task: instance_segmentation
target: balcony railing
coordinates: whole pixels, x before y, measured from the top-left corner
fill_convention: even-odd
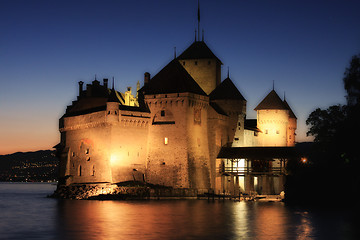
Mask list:
[[[284,175],[286,172],[285,168],[283,167],[260,168],[246,167],[220,167],[216,169],[218,170],[218,172],[225,175],[235,175],[239,176],[250,175]]]

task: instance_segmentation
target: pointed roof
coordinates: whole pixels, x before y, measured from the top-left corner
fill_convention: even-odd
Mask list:
[[[205,43],[204,41],[195,41],[178,57],[179,60],[188,59],[211,59],[215,58],[216,59],[222,64],[221,62],[210,49]]]
[[[190,75],[182,66],[177,59],[174,59],[150,80],[148,84],[141,89],[145,94],[150,94],[173,93],[179,93],[188,92],[195,93],[201,95],[207,95],[202,89]]]
[[[227,77],[224,81],[213,90],[209,95],[211,100],[222,99],[242,100],[246,101],[246,100],[242,95],[229,77]]]
[[[288,108],[275,91],[276,90],[272,90],[259,104],[254,110],[255,110],[274,109],[275,110],[288,110]]]
[[[112,88],[108,98],[107,102],[113,102],[124,103],[124,99],[123,101],[121,94],[120,96],[117,91],[116,92],[114,88]]]
[[[297,119],[296,115],[294,113],[289,105],[285,99],[283,100],[285,101],[283,101],[289,111],[289,114],[290,118],[294,118]]]

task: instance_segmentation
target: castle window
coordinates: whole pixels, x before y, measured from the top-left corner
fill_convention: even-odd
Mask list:
[[[115,111],[115,115],[117,115],[117,111]]]
[[[85,151],[85,154],[89,154],[89,149],[88,147]]]
[[[199,64],[197,63],[199,62],[195,61],[195,65]]]
[[[266,134],[268,134],[268,130],[266,128],[265,133]]]
[[[276,134],[279,134],[279,130],[276,130]]]
[[[167,145],[168,143],[168,137],[165,137],[164,140],[164,144]]]
[[[161,116],[164,117],[165,115],[165,111],[163,110],[161,110]]]
[[[90,174],[91,176],[95,176],[95,167],[93,164],[91,170]]]
[[[185,66],[185,61],[183,61],[183,66]]]
[[[167,98],[167,94],[166,93],[164,97]]]
[[[90,161],[90,157],[87,157],[86,160],[89,161]]]
[[[235,138],[235,141],[239,141],[239,138]]]
[[[78,170],[78,176],[81,176],[82,172],[82,168],[81,165],[79,165]]]
[[[110,115],[110,111],[108,111],[108,115]]]
[[[72,152],[72,157],[75,157],[75,152]]]

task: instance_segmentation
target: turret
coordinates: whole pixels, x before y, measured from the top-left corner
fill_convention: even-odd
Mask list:
[[[287,146],[287,136],[289,121],[289,111],[287,107],[274,90],[272,90],[260,103],[254,110],[258,111],[257,112],[257,126],[261,132],[259,136],[259,144],[263,146]]]
[[[106,121],[110,123],[113,122],[118,122],[119,120],[119,106],[120,102],[116,92],[114,89],[112,89],[110,95],[106,104]]]

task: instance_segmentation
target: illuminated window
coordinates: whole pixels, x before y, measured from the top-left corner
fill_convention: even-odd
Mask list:
[[[164,140],[164,144],[167,145],[168,143],[168,137],[165,137]]]

